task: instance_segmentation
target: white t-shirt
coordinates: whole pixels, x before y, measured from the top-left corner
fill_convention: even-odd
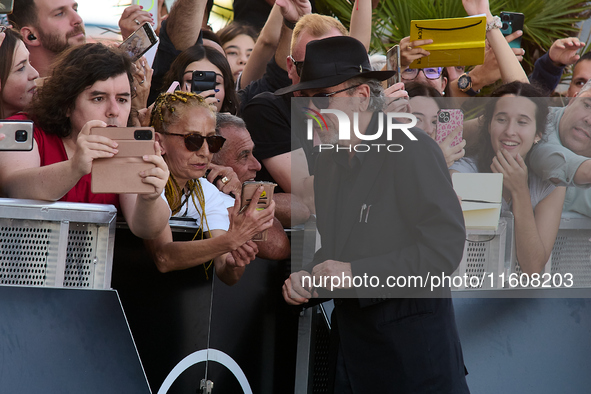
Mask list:
[[[227,231],[230,223],[227,208],[234,206],[234,199],[231,197],[221,192],[205,178],[197,179],[202,186],[205,202],[205,214],[204,227],[207,226],[204,230],[214,230],[219,229]],[[172,217],[187,217],[195,219],[198,226],[201,222],[201,210],[197,196],[183,196],[182,199],[183,204],[179,212]]]

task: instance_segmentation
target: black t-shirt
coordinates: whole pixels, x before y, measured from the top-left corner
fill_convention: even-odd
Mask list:
[[[242,114],[246,105],[257,95],[264,92],[273,92],[279,89],[290,85],[291,81],[286,71],[279,67],[273,57],[267,64],[265,74],[258,80],[252,82],[243,89],[241,89],[238,93],[240,100],[240,108],[239,113]]]
[[[165,19],[162,23],[159,35],[159,43],[152,67],[154,71],[152,78],[150,93],[148,100],[148,105],[154,102],[158,95],[168,89],[168,86],[162,86],[164,81],[164,77],[170,68],[173,62],[181,52],[175,48],[168,35],[166,26],[167,22]],[[200,33],[196,44],[203,44],[202,34]],[[180,84],[183,81],[179,81]]]
[[[266,22],[270,12],[273,7],[264,0],[234,0],[233,4],[234,16],[234,21],[253,26],[259,31],[260,31]]]
[[[301,122],[299,118],[296,127],[292,130],[291,98],[292,94],[276,96],[268,91],[255,96],[245,107],[242,115],[255,145],[253,154],[261,164],[262,168],[257,174],[257,180],[271,181],[275,182],[265,166],[263,160],[283,154],[302,148],[306,156],[310,173],[312,174],[314,166],[313,142],[306,139],[305,118],[302,114],[296,113],[295,116],[302,116]]]

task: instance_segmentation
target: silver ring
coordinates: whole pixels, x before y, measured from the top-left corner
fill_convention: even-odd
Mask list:
[[[132,20],[137,24],[135,25],[138,25],[139,27],[140,23],[137,19]]]
[[[143,80],[139,81],[139,83],[140,85],[144,83],[145,81],[146,80]]]
[[[221,179],[221,182],[225,185],[231,180],[225,176]]]

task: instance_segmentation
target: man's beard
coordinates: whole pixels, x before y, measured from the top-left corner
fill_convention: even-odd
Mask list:
[[[83,25],[78,25],[75,29],[69,32],[66,36],[65,41],[60,35],[51,33],[47,33],[39,29],[39,39],[45,49],[50,51],[54,53],[61,53],[72,45],[68,41],[68,39],[81,33],[85,34],[85,31]]]

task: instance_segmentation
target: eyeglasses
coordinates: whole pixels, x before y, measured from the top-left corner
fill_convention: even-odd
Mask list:
[[[176,136],[179,136],[184,138],[185,145],[188,150],[194,152],[200,150],[202,146],[204,141],[207,141],[209,152],[214,153],[219,152],[223,145],[226,139],[223,137],[218,135],[214,135],[205,137],[197,133],[186,134],[182,134],[165,132],[160,132],[160,134]]]
[[[442,73],[442,67],[437,67],[435,68],[413,69],[408,68],[401,72],[402,79],[407,80],[414,80],[418,75],[421,70],[427,79],[434,80],[440,78]]]
[[[293,57],[290,54],[289,56],[290,60],[291,60],[296,68],[296,72],[298,76],[301,76],[301,71],[302,73],[304,61],[295,61]]]
[[[333,95],[361,86],[361,84],[357,84],[359,85],[354,85],[347,88],[332,92],[328,93],[318,93],[312,96],[308,96],[316,108],[321,109],[325,109],[329,107],[330,103],[330,99]]]

